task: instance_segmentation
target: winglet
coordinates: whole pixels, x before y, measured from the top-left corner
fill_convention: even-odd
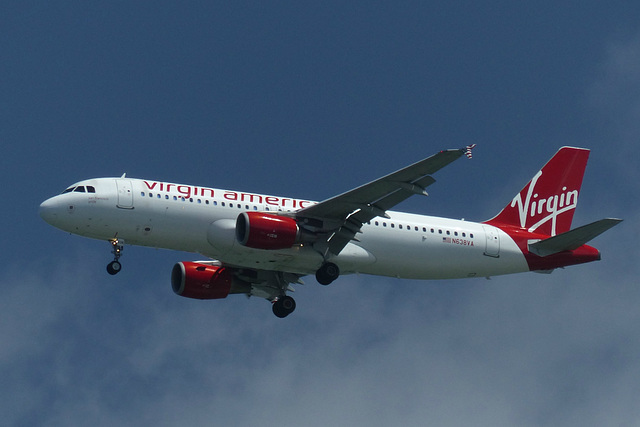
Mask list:
[[[467,146],[463,149],[466,156],[470,159],[472,158],[472,151],[476,146],[476,144],[472,144]]]

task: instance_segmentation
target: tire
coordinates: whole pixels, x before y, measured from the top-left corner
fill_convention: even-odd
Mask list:
[[[319,283],[323,285],[328,285],[338,278],[340,273],[339,267],[333,263],[328,262],[324,263],[316,273],[316,278]]]
[[[110,275],[114,275],[118,273],[121,269],[122,268],[120,263],[117,261],[113,261],[107,265],[107,271]]]
[[[295,301],[292,297],[288,296],[284,296],[275,301],[272,305],[272,310],[275,315],[280,318],[285,318],[295,310],[296,305]]]

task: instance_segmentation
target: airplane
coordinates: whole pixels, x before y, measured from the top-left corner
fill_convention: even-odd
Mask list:
[[[122,268],[120,261],[125,244],[185,251],[203,255],[207,260],[177,262],[171,272],[172,290],[180,296],[197,299],[222,299],[233,293],[260,297],[272,302],[272,312],[282,319],[295,311],[296,302],[288,293],[293,291],[292,284],[303,284],[302,276],[314,275],[320,284],[329,285],[341,275],[356,273],[418,280],[486,277],[530,271],[548,273],[558,268],[600,260],[601,252],[586,243],[623,220],[606,218],[572,230],[571,226],[590,150],[563,146],[496,216],[481,223],[392,211],[393,207],[413,195],[427,195],[426,188],[434,183],[433,174],[462,156],[470,157],[476,144],[459,149],[446,150],[378,179],[321,202],[128,177],[96,178],[78,182],[40,204],[39,214],[46,222],[69,233],[110,242],[114,259],[107,266],[108,273],[115,276]]]

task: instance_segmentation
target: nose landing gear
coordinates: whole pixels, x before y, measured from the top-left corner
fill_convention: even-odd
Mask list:
[[[113,248],[111,252],[114,256],[114,260],[108,264],[106,268],[107,272],[111,275],[115,275],[120,271],[122,267],[119,261],[118,261],[122,253],[124,246],[124,241],[117,238],[113,238],[110,242]]]

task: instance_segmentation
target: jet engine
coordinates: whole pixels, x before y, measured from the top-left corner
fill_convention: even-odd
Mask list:
[[[296,243],[300,242],[300,230],[295,219],[281,216],[273,215],[257,212],[244,212],[239,215],[236,222],[236,238],[239,243],[249,248],[274,250],[291,248]]]
[[[225,298],[231,293],[251,293],[251,286],[247,283],[241,281],[235,277],[232,270],[226,267],[200,263],[190,262],[178,262],[173,268],[171,276],[172,289],[177,294],[184,297],[198,299],[220,299]]]

